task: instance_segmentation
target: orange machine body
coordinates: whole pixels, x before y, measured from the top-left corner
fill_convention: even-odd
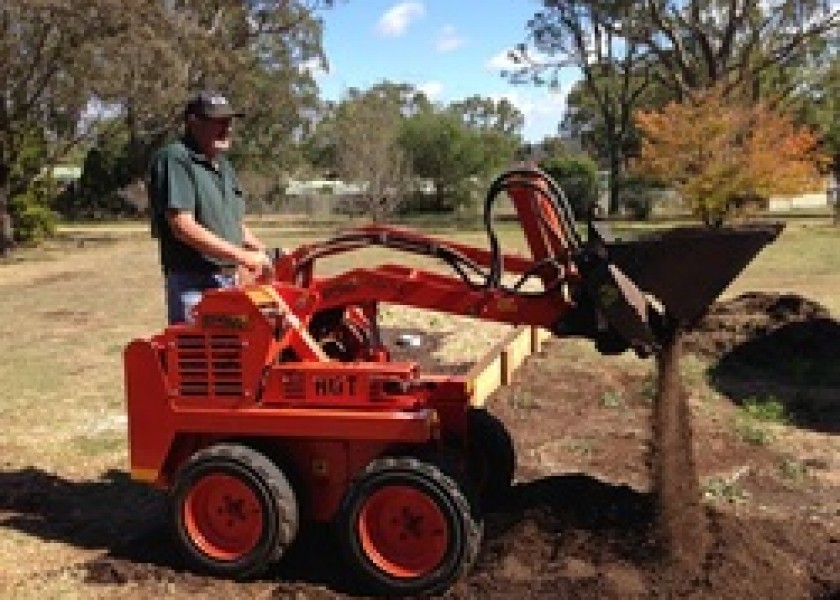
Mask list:
[[[421,374],[414,363],[392,362],[387,349],[368,340],[379,302],[395,303],[512,324],[527,323],[549,327],[572,306],[562,286],[576,285],[576,271],[561,246],[548,247],[543,229],[557,224],[539,221],[539,190],[513,190],[512,197],[522,205],[523,219],[534,257],[511,255],[502,257],[509,272],[520,273],[550,254],[567,264],[539,277],[545,282],[563,278],[555,293],[532,297],[509,294],[503,290],[469,285],[461,278],[392,265],[356,269],[319,280],[312,270],[316,258],[363,247],[368,239],[395,240],[406,251],[445,245],[453,252],[478,265],[487,266],[492,259],[489,251],[445,242],[405,230],[378,226],[360,228],[349,242],[300,248],[277,263],[273,282],[223,290],[208,291],[194,310],[192,322],[171,326],[152,338],[134,340],[124,352],[132,477],[168,489],[178,468],[195,452],[220,441],[238,440],[253,446],[270,446],[272,456],[279,456],[306,492],[305,511],[311,520],[324,521],[331,519],[350,480],[375,457],[411,448],[412,452],[452,447],[456,456],[463,453],[472,388],[464,377]],[[342,324],[331,332],[342,338],[344,353],[340,361],[324,353],[322,340],[309,333],[314,315],[331,311],[342,313]]]

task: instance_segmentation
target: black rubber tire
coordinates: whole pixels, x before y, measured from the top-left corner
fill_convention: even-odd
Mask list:
[[[235,444],[218,444],[195,453],[178,471],[171,495],[171,514],[176,538],[181,550],[190,566],[203,573],[237,579],[249,579],[259,574],[281,558],[296,536],[299,528],[299,509],[293,488],[279,467],[263,454],[249,447]],[[212,489],[214,481],[228,481],[239,487],[259,509],[259,535],[252,548],[235,557],[216,556],[202,548],[202,540],[195,537],[203,534],[195,524],[194,508],[190,502],[191,494],[199,494],[199,486]],[[241,514],[243,505],[240,499],[239,510]]]
[[[475,518],[463,489],[455,477],[445,473],[442,467],[431,462],[408,457],[378,459],[369,464],[354,481],[345,495],[336,520],[337,533],[347,566],[368,592],[389,597],[401,597],[434,594],[444,591],[470,569],[478,554],[483,530],[480,522]],[[420,574],[398,575],[377,564],[375,542],[365,544],[360,524],[362,511],[376,493],[386,490],[403,490],[407,488],[418,493],[428,505],[436,507],[436,513],[445,524],[445,548],[439,561]],[[415,522],[416,514],[412,515],[405,507],[401,513],[409,523]]]
[[[516,466],[516,458],[513,440],[505,426],[498,418],[484,409],[470,408],[468,413],[467,430],[467,447],[468,471],[476,489],[482,510],[491,510],[502,505],[509,496]]]

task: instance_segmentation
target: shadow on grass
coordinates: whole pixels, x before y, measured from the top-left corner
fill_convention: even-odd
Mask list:
[[[172,581],[186,579],[195,582],[212,579],[189,573],[173,539],[168,520],[168,504],[165,494],[148,486],[133,482],[125,472],[112,470],[93,480],[72,481],[33,467],[17,471],[0,472],[0,530],[15,530],[48,542],[59,542],[79,548],[104,551],[101,556],[82,565],[86,582],[112,585],[146,581]],[[348,589],[340,571],[329,527],[307,527],[280,566],[268,574],[266,578],[323,585],[339,591]]]
[[[72,481],[30,466],[22,470],[0,472],[0,528],[14,529],[48,541],[57,541],[88,549],[110,548],[147,529],[156,515],[161,513],[164,506],[163,496],[151,488],[132,482],[126,472],[111,470],[94,480]]]
[[[759,334],[731,349],[710,369],[711,382],[715,389],[734,399],[736,403],[776,401],[781,404],[789,420],[797,426],[825,433],[840,433],[840,323],[827,317],[807,321],[789,323],[765,333]]]

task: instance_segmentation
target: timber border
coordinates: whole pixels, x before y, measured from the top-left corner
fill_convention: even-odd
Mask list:
[[[544,341],[551,337],[551,333],[542,328],[524,325],[520,325],[512,330],[474,365],[465,376],[468,383],[468,387],[472,394],[470,404],[475,407],[483,407],[490,395],[500,387],[512,383],[515,372],[531,354],[539,352]]]

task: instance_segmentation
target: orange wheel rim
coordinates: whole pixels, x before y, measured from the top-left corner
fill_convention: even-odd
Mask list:
[[[388,486],[373,493],[364,504],[358,518],[358,529],[362,548],[365,554],[376,566],[393,577],[408,578],[424,576],[439,566],[445,557],[449,544],[449,532],[447,520],[439,505],[430,497],[417,489],[407,486]]]
[[[221,474],[212,474],[201,478],[189,491],[183,509],[186,529],[191,539],[202,552],[216,560],[229,561],[236,560],[246,555],[256,547],[262,536],[264,519],[262,506],[257,495],[251,487],[237,477]]]

